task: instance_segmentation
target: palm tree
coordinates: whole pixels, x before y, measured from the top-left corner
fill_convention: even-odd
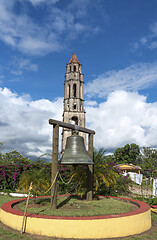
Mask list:
[[[21,173],[23,174],[20,177],[19,186],[19,190],[27,191],[29,187],[31,182],[33,182],[32,187],[33,192],[33,196],[44,194],[46,191],[46,190],[50,188],[51,184],[49,180],[45,174],[45,169],[41,169],[37,170],[34,169],[32,170]]]
[[[107,157],[105,154],[106,150],[105,150],[102,148],[98,150],[94,149],[94,189],[95,193],[99,193],[103,191],[105,194],[105,189],[110,187],[116,184],[116,180],[118,176],[118,174],[114,168],[113,167],[114,163],[107,163]]]

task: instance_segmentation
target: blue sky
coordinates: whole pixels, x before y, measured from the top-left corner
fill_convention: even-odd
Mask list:
[[[0,142],[3,142],[3,151],[10,151],[14,149],[26,155],[38,155],[51,151],[51,143],[52,127],[48,125],[48,118],[54,118],[62,121],[65,67],[74,51],[83,67],[85,90],[86,126],[96,131],[94,145],[98,148],[103,147],[109,152],[113,152],[116,148],[132,142],[136,143],[141,147],[157,147],[157,58],[157,0],[69,0],[14,0],[10,1],[0,0],[0,50],[1,54],[0,63],[0,106],[1,110],[0,123]]]

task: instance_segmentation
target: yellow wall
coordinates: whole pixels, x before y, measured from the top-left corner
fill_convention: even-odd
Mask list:
[[[126,216],[123,217],[98,219],[90,220],[76,220],[54,219],[50,219],[30,217],[27,218],[26,227],[26,232],[33,234],[44,235],[61,238],[78,238],[82,239],[95,238],[103,238],[120,237],[132,235],[141,233],[151,228],[151,218],[150,209],[148,211],[134,215]],[[21,230],[23,217],[21,216],[12,214],[1,209],[0,214],[0,220],[5,224],[17,230]]]
[[[151,210],[152,212],[157,213],[157,208],[151,208]]]

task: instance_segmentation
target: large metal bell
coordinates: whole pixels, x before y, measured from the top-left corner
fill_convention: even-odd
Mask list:
[[[73,135],[69,137],[67,137],[67,140],[66,145],[62,158],[60,160],[60,164],[71,165],[80,164],[80,165],[84,164],[88,165],[92,165],[94,164],[92,160],[90,158],[85,148],[84,142],[84,138],[78,135]]]

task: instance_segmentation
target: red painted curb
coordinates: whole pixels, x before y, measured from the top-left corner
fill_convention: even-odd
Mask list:
[[[150,207],[157,209],[157,205],[153,205]]]
[[[59,216],[38,215],[36,214],[26,213],[26,216],[29,217],[36,218],[53,219],[72,220],[88,220],[101,219],[114,218],[130,216],[140,214],[150,210],[150,206],[149,205],[145,203],[140,201],[127,198],[116,197],[108,196],[97,196],[100,197],[108,198],[126,201],[128,201],[138,206],[139,208],[133,211],[121,214],[107,215],[91,216],[77,217]],[[22,216],[24,215],[24,213],[20,211],[13,209],[13,206],[16,204],[26,200],[28,198],[24,198],[20,199],[14,200],[4,203],[1,207],[1,209],[4,211],[15,215]],[[47,197],[51,197],[49,196],[38,196],[37,198]],[[69,195],[58,195],[61,196],[71,196]],[[32,199],[31,197],[30,199]]]

